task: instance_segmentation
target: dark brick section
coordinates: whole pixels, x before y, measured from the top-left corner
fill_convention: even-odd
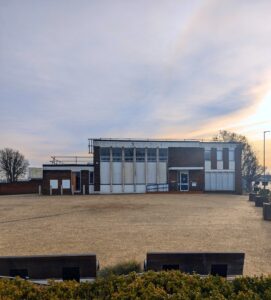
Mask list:
[[[240,144],[235,150],[235,188],[236,194],[242,194],[242,176],[241,163],[242,147]]]
[[[85,193],[88,194],[89,194],[89,171],[87,170],[82,170],[81,173],[81,191],[83,194],[83,185],[85,185]]]
[[[58,180],[58,189],[53,189],[52,192],[53,195],[60,195],[61,193],[61,188],[62,180],[65,179],[69,179],[72,186],[72,181],[71,170],[43,170],[43,178],[42,193],[46,195],[49,195],[50,193],[50,180]],[[71,194],[71,189],[63,189],[63,194]]]
[[[68,275],[69,269],[71,272],[78,269],[79,273],[79,278],[95,278],[97,270],[97,262],[95,254],[85,254],[83,255],[66,255],[32,256],[21,256],[0,257],[0,276],[6,276],[17,275],[26,276],[30,279],[38,279],[42,280],[51,279],[62,279],[63,277]],[[77,280],[77,277],[73,278]]]
[[[211,169],[217,169],[217,149],[215,148],[211,148]]]
[[[39,186],[42,186],[42,179],[36,179],[38,180],[33,179],[29,181],[24,181],[13,183],[0,183],[0,195],[4,195],[21,194],[35,194],[39,192]]]
[[[190,170],[189,173],[189,191],[204,191],[204,170]],[[192,183],[195,182],[196,184],[196,186],[193,186]]]
[[[171,148],[172,147],[168,148],[168,167],[203,167],[204,165],[204,148],[186,147],[181,148],[179,147]]]
[[[100,147],[96,146],[94,146],[94,191],[100,191]]]
[[[229,169],[229,149],[227,148],[223,148],[223,169]]]
[[[146,268],[148,270],[160,271],[164,269],[171,269],[169,268],[175,269],[177,268],[183,272],[192,274],[194,272],[198,274],[203,275],[213,274],[221,269],[222,275],[230,276],[243,275],[243,270],[245,254],[243,253],[206,253],[147,253]],[[226,275],[224,273],[226,269]]]

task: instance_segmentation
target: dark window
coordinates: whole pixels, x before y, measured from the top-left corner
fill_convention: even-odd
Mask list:
[[[27,278],[28,276],[28,270],[26,269],[11,269],[10,272],[10,276],[13,277],[19,276],[19,277],[23,278]]]
[[[162,162],[166,162],[168,159],[168,149],[166,148],[163,148],[159,149],[159,161]]]
[[[122,148],[112,148],[112,154],[114,163],[115,162],[121,162],[122,160]]]
[[[80,280],[80,268],[78,267],[64,267],[62,270],[62,276],[63,280],[75,280],[79,282]]]
[[[75,172],[75,177],[76,181],[75,182],[76,186],[75,187],[75,191],[80,191],[81,189],[81,173],[79,172]]]
[[[216,276],[227,277],[227,266],[228,268],[227,264],[215,264],[211,265],[211,275]]]
[[[156,148],[148,148],[147,151],[147,158],[149,162],[156,162],[156,156],[157,158],[156,152]]]
[[[205,161],[210,161],[211,159],[211,150],[205,150]]]
[[[101,160],[102,162],[106,162],[110,161],[110,148],[101,148],[100,150],[100,154]]]
[[[166,264],[168,265],[163,265],[162,268],[162,270],[167,270],[165,271],[170,270],[179,270],[180,268],[178,264]]]
[[[124,151],[125,161],[128,162],[133,162],[133,155],[134,149],[132,148],[125,148]]]
[[[94,173],[93,172],[89,172],[89,184],[93,184],[94,182]]]
[[[136,148],[136,161],[139,162],[144,162],[145,160],[145,148]]]

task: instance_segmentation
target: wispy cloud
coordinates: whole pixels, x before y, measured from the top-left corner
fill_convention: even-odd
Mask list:
[[[40,164],[48,153],[67,154],[87,150],[87,138],[99,136],[176,137],[183,138],[206,137],[223,128],[245,131],[253,138],[259,128],[255,124],[263,121],[261,112],[255,116],[255,108],[260,109],[265,95],[271,90],[271,55],[271,26],[268,22],[271,5],[269,0],[253,1],[113,1],[9,1],[0,2],[0,88],[1,120],[0,147],[10,146],[22,149],[34,164]],[[271,126],[267,117],[263,126]]]

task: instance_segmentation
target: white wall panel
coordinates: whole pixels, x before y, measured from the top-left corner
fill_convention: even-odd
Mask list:
[[[136,184],[145,184],[145,163],[141,163],[140,162],[136,163]]]
[[[122,185],[112,185],[112,192],[115,193],[122,193]]]
[[[110,184],[110,163],[108,162],[101,162],[100,165],[100,174],[101,184]]]
[[[104,194],[111,193],[110,190],[110,185],[101,185],[100,188],[100,193],[106,193]]]
[[[234,191],[235,189],[235,173],[233,172],[206,172],[205,175],[205,190],[208,191]]]
[[[146,191],[146,186],[144,185],[136,185],[136,193],[145,193]]]
[[[159,183],[163,184],[167,183],[167,164],[166,162],[162,163],[164,162],[160,162],[159,165]]]
[[[124,192],[127,193],[134,193],[134,185],[125,185],[124,188]]]
[[[122,163],[120,162],[113,162],[113,171],[112,169],[113,177],[113,184],[122,184]]]
[[[154,183],[155,185],[156,181],[156,162],[148,162],[147,165],[148,170],[147,168],[148,180],[148,184],[152,184]]]
[[[233,161],[229,161],[229,169],[231,170],[235,170],[235,162]]]
[[[223,170],[223,161],[217,161],[217,169],[219,170]]]
[[[211,161],[205,161],[205,170],[211,170]]]
[[[125,172],[125,184],[133,184],[133,162],[125,162],[124,166]]]
[[[94,193],[94,185],[89,185],[89,194],[90,194]]]

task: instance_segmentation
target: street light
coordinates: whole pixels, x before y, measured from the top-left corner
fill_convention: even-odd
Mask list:
[[[265,188],[265,181],[266,183],[265,178],[265,135],[266,133],[270,133],[270,131],[265,131],[263,132],[264,134],[264,152],[263,150],[264,154],[263,160],[264,164],[264,181],[263,179],[264,185],[264,190]]]

